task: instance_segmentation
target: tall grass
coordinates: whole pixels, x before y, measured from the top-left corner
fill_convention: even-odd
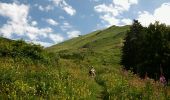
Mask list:
[[[151,79],[147,80],[140,79],[137,75],[133,75],[133,73],[129,72],[125,72],[121,70],[119,64],[121,52],[120,51],[120,39],[123,34],[117,35],[114,38],[118,38],[114,41],[112,32],[108,29],[106,34],[101,34],[105,32],[95,35],[97,33],[87,36],[86,35],[87,41],[85,38],[83,44],[80,43],[81,39],[76,40],[79,42],[78,48],[73,49],[69,50],[65,50],[55,53],[48,53],[41,47],[31,44],[31,45],[23,43],[23,41],[15,42],[15,43],[4,40],[0,43],[0,47],[5,49],[0,49],[0,99],[12,99],[16,100],[21,99],[25,100],[29,99],[40,99],[44,100],[48,99],[53,100],[80,100],[78,99],[87,100],[99,100],[97,99],[111,100],[165,100],[169,99],[170,94],[168,89],[162,87],[159,83],[152,80]],[[103,37],[97,37],[101,40],[94,42],[91,43],[97,47],[92,47],[80,48],[85,44],[95,38],[99,35],[103,35]],[[88,73],[89,69],[89,66],[93,66],[96,70],[96,77],[94,78],[89,77]],[[105,43],[106,40],[107,45],[103,44],[102,48],[99,43]],[[27,49],[25,47],[33,48],[25,50]],[[108,35],[109,39],[106,39]],[[61,48],[59,49],[63,49],[61,44]]]
[[[111,100],[169,100],[170,98],[170,94],[168,94],[168,89],[165,87],[161,86],[158,81],[155,81],[151,79],[140,79],[138,76],[134,75],[130,72],[124,72],[121,70],[112,70],[112,72],[105,73],[101,74],[96,77],[96,81],[100,84],[105,88],[104,93],[104,98]]]
[[[77,68],[74,63],[70,62],[69,63],[69,68],[65,69],[67,68],[63,66],[45,66],[42,64],[30,64],[33,62],[29,61],[29,63],[24,63],[21,61],[17,62],[10,58],[6,59],[2,58],[0,64],[0,77],[0,98],[3,99],[32,99],[36,98],[47,99],[64,99],[62,100],[69,99],[88,99],[95,98],[98,90],[98,87],[94,80],[87,77],[87,73],[82,72],[80,69],[75,69]],[[63,63],[62,60],[61,63]]]

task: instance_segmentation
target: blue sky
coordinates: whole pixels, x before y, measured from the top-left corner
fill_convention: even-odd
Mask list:
[[[151,23],[155,22],[155,20],[159,21],[168,25],[170,25],[170,0],[0,0],[0,35],[7,38],[14,39],[23,39],[29,42],[34,42],[32,43],[40,44],[46,47],[62,42],[65,40],[89,33],[93,31],[106,28],[113,25],[122,26],[131,24],[133,19],[138,19],[142,25],[147,26]]]

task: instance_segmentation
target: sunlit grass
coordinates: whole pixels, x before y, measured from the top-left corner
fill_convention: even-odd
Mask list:
[[[73,39],[69,41],[60,44],[56,47],[48,48],[47,50],[53,51],[56,58],[50,59],[49,55],[45,56],[45,60],[50,60],[47,62],[45,62],[25,57],[21,58],[3,57],[0,58],[0,99],[12,99],[16,100],[21,99],[25,100],[29,99],[60,100],[99,100],[97,99],[112,100],[165,100],[170,98],[170,90],[168,86],[167,89],[160,85],[158,81],[154,81],[150,79],[147,80],[141,79],[136,75],[131,72],[123,71],[119,63],[121,54],[122,38],[124,37],[124,33],[128,28],[127,26],[122,28],[114,27],[114,26],[106,30],[100,32],[98,31],[88,35]],[[96,78],[89,77],[89,73],[90,66],[94,66],[96,70]],[[83,48],[84,45],[85,45],[90,48]]]

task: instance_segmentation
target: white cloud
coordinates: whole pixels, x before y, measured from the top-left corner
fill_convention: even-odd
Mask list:
[[[17,4],[13,3],[14,4],[0,3],[0,15],[4,16],[5,17],[9,17],[11,22],[12,21],[15,23],[19,22],[24,25],[25,24],[27,23],[27,19],[29,8],[29,6],[23,5],[23,4],[18,6]]]
[[[108,13],[102,16],[100,16],[100,18],[107,22],[108,22],[108,26],[106,27],[109,27],[111,25],[119,25],[120,21],[120,19],[118,19],[112,16],[112,15]]]
[[[75,26],[70,25],[70,22],[69,24],[66,20],[60,27],[63,32],[66,32],[68,38],[72,38],[77,37],[82,33],[73,27]]]
[[[71,6],[67,3],[66,2],[65,0],[52,0],[55,5],[62,8],[66,13],[72,16],[76,14],[76,10]]]
[[[40,29],[36,27],[26,26],[25,28],[26,32],[25,35],[29,37],[30,40],[36,40],[40,38],[38,37],[42,37],[47,38],[48,34],[50,34],[54,31],[50,28],[49,27]]]
[[[66,31],[72,29],[73,28],[68,22],[64,22],[63,25],[60,26],[60,27],[62,31]]]
[[[36,21],[32,21],[31,24],[32,26],[36,26],[38,23]]]
[[[48,5],[44,7],[41,5],[34,5],[37,6],[40,11],[46,11],[47,12],[54,9],[52,5]]]
[[[156,21],[160,21],[162,23],[166,23],[164,24],[170,25],[170,19],[169,21],[170,15],[170,10],[167,9],[170,9],[170,3],[165,3],[163,4],[159,7],[156,9],[155,10],[153,14],[146,11],[140,12],[139,11],[139,15],[137,19],[139,20],[139,23],[140,21],[142,25],[147,26],[151,23],[154,23]]]
[[[138,2],[138,0],[113,0],[113,2],[117,9],[118,7],[118,10],[123,10],[123,11],[127,10],[128,11],[131,5],[139,3]]]
[[[98,5],[94,7],[95,11],[99,12],[100,13],[104,13],[108,14],[108,13],[114,16],[116,16],[120,13],[119,12],[118,10],[114,8],[113,4],[108,5],[104,4],[100,4],[102,5]]]
[[[38,8],[40,11],[44,11],[44,8],[40,5],[39,4]]]
[[[66,6],[62,8],[70,15],[73,16],[76,12],[71,6]]]
[[[54,3],[58,6],[63,0],[52,0],[53,2]]]
[[[49,5],[48,4],[45,8],[46,11],[53,10],[54,9],[53,6]]]
[[[81,32],[76,30],[71,31],[67,32],[68,38],[72,38],[77,37],[81,34]]]
[[[139,16],[138,17],[139,23],[140,21],[143,26],[147,26],[151,23],[154,23],[155,21],[155,19],[153,15],[146,11],[142,12],[139,12]]]
[[[124,24],[127,25],[131,25],[132,24],[132,20],[130,19],[122,19],[121,21],[123,24],[124,26]]]
[[[157,20],[163,23],[165,23],[169,25],[170,25],[170,3],[165,3],[160,6],[162,7],[157,8],[154,13],[154,15],[156,19]]]
[[[49,34],[49,38],[55,43],[58,43],[63,41],[65,39],[63,37],[58,34]]]
[[[130,20],[127,20],[127,18],[119,18],[120,14],[121,14],[126,11],[128,11],[131,6],[137,4],[138,2],[138,0],[112,0],[114,1],[110,4],[101,4],[94,7],[94,10],[99,13],[100,13],[100,18],[109,24],[106,26],[117,25],[122,25],[122,23],[125,24],[125,25],[130,23]]]
[[[47,20],[45,21],[51,25],[57,26],[58,24],[59,23],[52,19],[46,19]]]
[[[0,29],[0,33],[7,37],[11,37],[12,34],[17,33],[21,35],[23,35],[23,34],[25,30],[24,31],[24,26],[27,26],[28,25],[28,21],[27,18],[29,10],[29,6],[23,5],[18,5],[14,3],[13,4],[1,3],[0,4],[0,15],[6,17],[10,18],[9,19],[7,22],[7,24],[3,25]]]
[[[1,35],[8,38],[12,38],[13,35],[22,37],[26,37],[30,40],[28,41],[41,41],[40,38],[46,38],[53,39],[48,35],[52,34],[53,30],[50,28],[49,27],[41,28],[36,27],[37,23],[38,22],[34,21],[28,22],[30,21],[28,15],[29,11],[29,7],[28,5],[12,3],[13,4],[7,3],[0,3],[0,16],[6,17],[8,18],[7,23],[0,27],[0,35]]]
[[[64,0],[50,0],[48,1],[52,1],[53,4],[58,7],[62,9],[68,14],[72,16],[76,14],[76,10],[71,6]],[[47,12],[54,9],[54,7],[55,6],[51,5],[44,6],[36,4],[33,6],[38,7],[39,10],[42,11],[46,11]]]
[[[35,41],[26,41],[30,43],[36,43],[34,44],[45,46],[43,47],[48,47],[53,45],[53,43],[46,42],[34,40]]]
[[[138,0],[129,0],[129,3],[134,4],[138,4]]]

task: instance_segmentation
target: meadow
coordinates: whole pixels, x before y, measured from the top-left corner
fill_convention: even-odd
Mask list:
[[[120,65],[121,49],[124,37],[126,32],[129,28],[129,26],[119,27],[113,26],[108,29],[97,31],[87,35],[72,39],[57,45],[47,48],[43,48],[40,46],[35,45],[26,43],[21,41],[17,41],[5,40],[1,38],[0,47],[5,49],[1,49],[0,54],[0,99],[8,99],[15,100],[19,99],[23,100],[38,99],[44,100],[48,99],[53,100],[170,100],[170,91],[169,87],[163,87],[159,82],[152,79],[142,79],[130,71],[122,70],[122,66]],[[90,66],[94,66],[96,70],[96,78],[89,77],[89,70]],[[30,50],[36,51],[34,53],[30,53]],[[26,49],[29,47],[35,49]]]

